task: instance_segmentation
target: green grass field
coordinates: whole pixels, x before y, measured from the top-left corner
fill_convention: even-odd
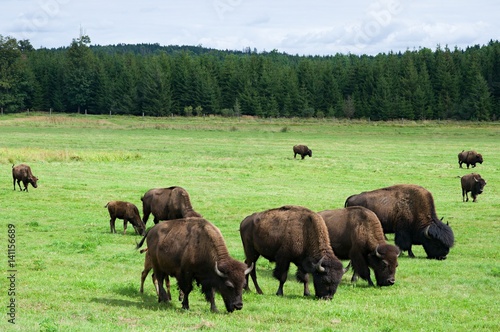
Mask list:
[[[3,309],[0,331],[236,331],[500,331],[500,262],[499,258],[500,180],[500,123],[422,122],[355,122],[332,120],[274,120],[203,118],[136,118],[130,117],[48,115],[32,113],[0,116],[0,246],[3,250],[0,305]],[[341,208],[349,195],[399,183],[420,184],[433,193],[438,216],[451,225],[457,241],[446,261],[426,260],[422,246],[414,246],[415,260],[401,255],[394,287],[369,287],[366,281],[350,282],[352,272],[346,273],[333,301],[302,297],[302,285],[295,281],[293,264],[282,297],[274,296],[279,284],[272,276],[273,264],[261,258],[257,264],[257,273],[264,295],[257,295],[251,282],[251,292],[244,293],[244,309],[228,315],[218,294],[216,300],[220,313],[213,313],[197,287],[190,297],[190,311],[182,310],[180,302],[158,303],[150,277],[146,281],[144,294],[138,293],[144,258],[134,247],[139,238],[130,226],[124,236],[121,221],[117,221],[117,234],[110,234],[108,213],[104,206],[109,200],[125,200],[136,204],[142,213],[141,196],[152,187],[183,186],[190,194],[194,209],[220,228],[232,257],[244,261],[244,255],[238,229],[241,221],[251,213],[289,204],[301,205],[316,211]],[[474,149],[483,154],[485,162],[474,169],[486,179],[487,185],[476,203],[462,203],[459,177],[473,171],[458,168],[457,154],[464,149]],[[39,181],[39,187],[28,192],[13,191],[11,165],[28,162]],[[15,225],[15,296],[9,296],[8,247],[9,224]],[[292,149],[294,144],[307,144],[313,151],[313,158],[294,159]],[[15,324],[8,323],[10,298],[15,298]]]

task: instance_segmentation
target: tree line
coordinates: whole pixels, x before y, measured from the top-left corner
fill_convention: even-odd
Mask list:
[[[69,46],[55,49],[34,49],[28,40],[18,40],[0,35],[0,106],[3,112],[15,112],[31,110],[97,114],[119,114],[157,116],[181,115],[186,116],[206,115],[276,117],[315,117],[360,118],[375,120],[406,119],[412,120],[445,119],[490,121],[500,118],[500,42],[491,40],[487,45],[471,46],[464,50],[438,46],[433,50],[425,48],[403,52],[382,53],[375,56],[344,54],[328,56],[307,56],[291,55],[274,50],[270,52],[217,50],[194,46],[162,46],[154,44],[91,46],[89,37],[84,35],[74,39]]]

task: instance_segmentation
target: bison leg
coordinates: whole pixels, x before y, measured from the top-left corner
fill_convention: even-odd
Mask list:
[[[258,294],[263,294],[263,292],[260,287],[257,281],[256,268],[254,267],[251,271],[250,274],[251,277],[255,287]],[[247,281],[245,288],[245,290],[249,290],[249,285],[248,280],[249,276],[248,273],[245,277]],[[255,263],[255,262],[244,261],[249,267],[253,263],[255,267]]]
[[[395,233],[395,244],[399,247],[401,251],[408,251],[408,253],[409,257],[413,258],[415,257],[411,249],[412,245],[411,239],[410,235],[405,232],[397,231]]]
[[[144,211],[143,217],[142,220],[144,224],[145,226],[146,224],[146,223],[148,220],[150,213],[149,211]]]
[[[351,252],[350,254],[350,258],[354,272],[353,277],[356,275],[367,281],[370,286],[374,286],[374,284],[370,276],[370,270],[368,266],[368,263],[366,259],[361,253],[355,252],[356,253]]]
[[[147,251],[146,253],[144,265],[144,269],[141,274],[141,280],[140,293],[143,293],[144,282],[147,277],[147,276],[152,268],[152,266],[150,258],[148,255]],[[152,277],[153,281],[154,286],[155,284],[155,288],[158,296],[159,293],[158,287],[157,285],[157,281],[153,273]]]
[[[144,282],[149,272],[149,270],[143,270],[141,274],[141,280],[140,289],[140,293],[143,293],[144,291]],[[153,277],[153,282],[155,285],[155,281]],[[156,289],[156,284],[155,287]]]
[[[468,194],[466,190],[464,189],[462,190],[463,202],[468,202],[469,198],[468,200]]]
[[[179,288],[183,295],[182,306],[183,309],[189,310],[189,301],[188,296],[189,298],[189,293],[192,291],[193,287],[191,282],[187,282],[183,281],[178,278],[177,277]]]
[[[202,292],[205,296],[205,299],[210,303],[211,307],[211,309],[210,307],[211,312],[218,312],[218,310],[215,303],[214,294],[214,290],[212,287],[202,284]]]
[[[115,224],[115,222],[116,218],[112,217],[110,220],[110,225],[111,233],[116,233]]]
[[[153,272],[156,277],[157,281],[158,293],[158,302],[167,302],[169,301],[168,296],[163,286],[163,285],[166,275],[162,273],[156,273],[155,271]]]
[[[274,270],[273,275],[276,279],[278,279],[280,283],[278,289],[276,293],[276,295],[281,296],[283,296],[283,286],[287,279],[287,276],[289,268],[290,262],[276,262],[276,266]]]
[[[126,233],[127,225],[127,219],[125,219],[123,220],[124,230],[123,235],[127,234]]]
[[[299,268],[297,271],[296,276],[297,280],[302,283],[304,284],[304,296],[310,296],[310,291],[308,286],[309,282],[309,274]]]

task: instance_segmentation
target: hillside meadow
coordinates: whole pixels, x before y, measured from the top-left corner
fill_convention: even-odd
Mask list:
[[[499,259],[500,179],[500,124],[496,122],[377,122],[359,121],[198,117],[194,118],[171,118],[30,114],[0,116],[0,246],[3,250],[0,304],[3,309],[0,331],[384,331],[500,331],[500,263]],[[273,264],[261,258],[257,263],[257,275],[264,295],[255,294],[253,282],[243,296],[244,308],[228,315],[219,294],[215,299],[220,312],[212,313],[197,286],[190,296],[190,311],[182,310],[174,287],[173,302],[159,304],[150,277],[146,281],[144,294],[138,293],[144,258],[134,247],[140,239],[130,225],[124,236],[122,221],[117,220],[117,234],[111,234],[106,203],[111,200],[126,200],[137,205],[142,214],[141,196],[151,188],[178,185],[188,190],[194,209],[220,228],[232,257],[244,261],[244,255],[238,228],[241,221],[251,213],[290,204],[305,206],[315,211],[341,208],[349,195],[399,183],[413,183],[427,188],[434,196],[438,216],[452,227],[457,241],[445,261],[427,260],[422,246],[414,246],[415,259],[411,259],[405,254],[400,257],[394,287],[369,287],[365,280],[350,283],[352,271],[345,274],[333,301],[302,297],[302,285],[295,281],[295,266],[291,266],[283,297],[275,296],[279,282],[272,277]],[[474,168],[488,183],[476,203],[462,201],[459,177],[473,171],[458,168],[457,153],[472,148],[483,154],[484,163]],[[11,166],[27,162],[39,179],[38,188],[23,192],[13,190]],[[306,144],[313,150],[312,158],[294,159],[292,149],[294,144]],[[15,230],[15,254],[9,257],[8,244],[10,228]],[[8,321],[9,304],[15,298],[15,325]],[[14,259],[15,283],[11,283],[8,259]],[[13,286],[16,295],[7,294]],[[147,227],[154,225],[151,216]]]

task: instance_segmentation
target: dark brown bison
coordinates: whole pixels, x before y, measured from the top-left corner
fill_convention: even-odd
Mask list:
[[[403,251],[408,251],[409,257],[415,257],[411,249],[413,244],[423,246],[428,258],[441,260],[445,259],[454,243],[454,237],[452,229],[446,224],[439,220],[436,214],[433,196],[429,191],[418,185],[401,184],[366,192],[351,196],[345,201],[345,207],[352,206],[363,206],[375,212],[381,223],[385,233],[395,233],[395,244]]]
[[[343,275],[343,265],[335,255],[331,247],[325,222],[320,215],[304,207],[296,206],[284,206],[279,208],[271,209],[248,216],[241,222],[240,229],[247,265],[255,264],[257,260],[261,256],[276,264],[273,275],[280,282],[276,295],[283,296],[283,286],[286,281],[290,263],[294,263],[298,269],[296,276],[298,280],[304,284],[304,296],[310,295],[308,287],[308,274],[312,273],[315,293],[318,298],[331,299],[335,293]],[[257,292],[262,295],[262,291],[258,284],[255,269],[250,273]],[[248,281],[246,287],[248,291]]]
[[[306,155],[307,156],[312,157],[312,150],[307,147],[308,146],[302,145],[296,145],[293,147],[294,157],[295,159],[297,154],[301,155],[301,159],[304,159]]]
[[[477,196],[483,192],[486,181],[479,174],[475,173],[464,175],[461,179],[462,194],[464,202],[468,202],[469,198],[468,197],[468,192],[470,192],[474,202],[476,202]]]
[[[464,150],[458,154],[458,159],[459,167],[462,168],[462,164],[466,164],[468,169],[470,164],[473,168],[476,167],[476,163],[480,163],[481,164],[483,163],[483,159],[482,155],[473,150],[469,151],[464,151]]]
[[[202,218],[188,218],[164,221],[151,228],[137,246],[139,249],[147,239],[147,252],[150,258],[154,275],[157,281],[159,302],[170,300],[163,286],[164,281],[169,282],[169,276],[175,277],[179,288],[184,295],[182,302],[182,309],[189,309],[189,295],[193,288],[193,281],[202,286],[201,290],[208,302],[210,302],[212,311],[217,311],[215,303],[215,291],[220,293],[224,301],[227,311],[241,310],[243,306],[242,295],[246,275],[253,267],[248,268],[245,264],[234,259],[230,256],[221,233],[213,224]]]
[[[193,209],[189,195],[183,187],[173,186],[168,188],[159,188],[151,189],[145,193],[141,200],[143,203],[143,223],[146,225],[150,214],[152,213],[154,217],[154,223],[156,224],[161,220],[169,220],[192,217],[203,217]]]
[[[354,271],[353,282],[357,274],[363,279],[368,281],[369,285],[374,286],[370,276],[370,267],[374,270],[375,275],[378,286],[389,286],[395,284],[395,275],[398,264],[397,259],[400,253],[399,248],[386,242],[382,227],[378,218],[375,213],[368,209],[360,206],[355,206],[342,209],[328,210],[318,212],[323,218],[327,226],[331,245],[336,256],[340,259],[349,259],[352,265]]]
[[[30,166],[24,164],[20,164],[16,166],[12,165],[12,170],[13,182],[14,190],[16,190],[16,180],[19,187],[20,191],[24,191],[28,192],[28,184],[31,184],[35,188],[37,188],[37,184],[38,178],[32,174]],[[21,180],[23,183],[25,189],[22,189],[20,184]]]
[[[131,222],[137,234],[143,235],[145,230],[145,226],[143,222],[140,217],[138,209],[135,205],[129,202],[121,201],[110,201],[103,207],[107,208],[110,216],[110,227],[111,233],[116,233],[115,222],[116,219],[122,219],[124,227],[124,234],[126,234],[127,222]]]

